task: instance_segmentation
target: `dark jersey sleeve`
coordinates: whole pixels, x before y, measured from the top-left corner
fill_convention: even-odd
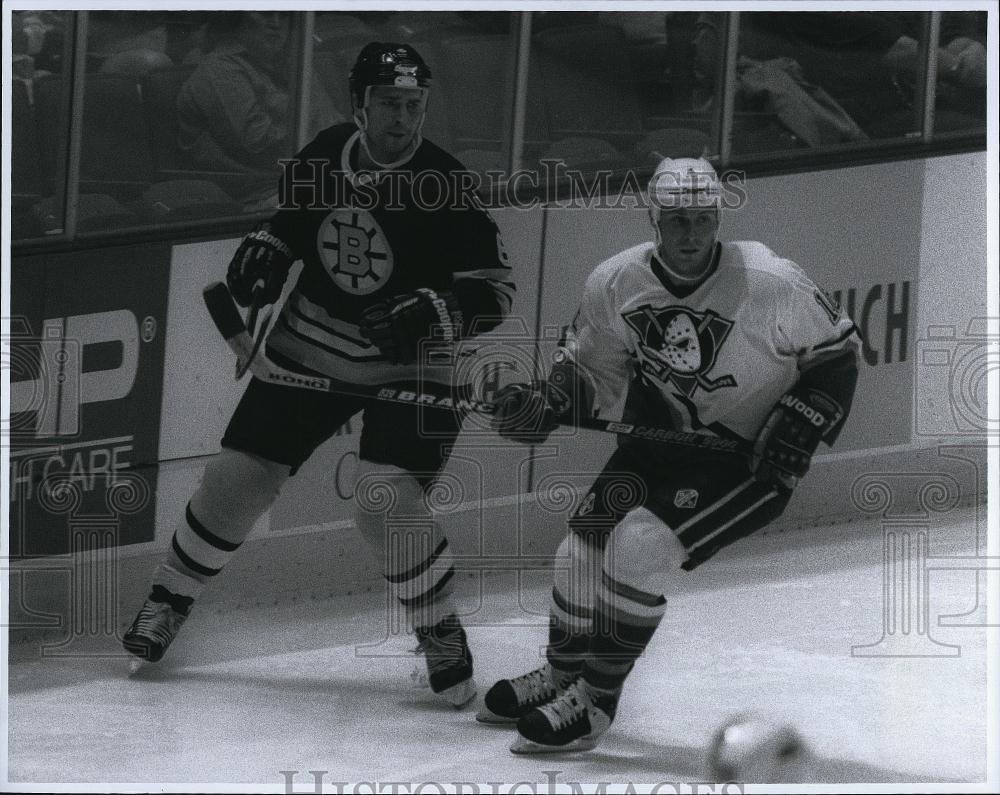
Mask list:
[[[817,361],[801,372],[796,391],[803,390],[813,393],[821,393],[839,409],[839,416],[822,438],[829,446],[835,442],[851,409],[859,373],[857,351],[855,347],[849,347],[832,354],[827,358]]]
[[[450,260],[452,273],[452,290],[465,316],[465,333],[472,335],[484,333],[500,324],[510,311],[516,287],[499,228],[472,188],[475,183],[470,172],[458,161],[441,150],[436,150],[442,165],[449,175],[449,204],[444,210],[449,251],[441,253]]]

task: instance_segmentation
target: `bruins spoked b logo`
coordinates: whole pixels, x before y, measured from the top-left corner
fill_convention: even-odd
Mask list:
[[[392,274],[394,262],[393,254],[386,237],[377,221],[367,210],[339,209],[330,213],[320,226],[317,241],[317,248],[321,259],[328,273],[336,284],[346,292],[357,295],[369,294],[379,289]]]
[[[661,383],[670,383],[685,396],[690,398],[698,387],[709,392],[720,388],[737,386],[736,381],[732,374],[713,379],[707,376],[716,362],[718,354],[734,323],[709,310],[698,312],[688,308],[675,306],[655,309],[650,305],[644,305],[623,315],[624,320],[640,335],[639,356],[642,371]]]

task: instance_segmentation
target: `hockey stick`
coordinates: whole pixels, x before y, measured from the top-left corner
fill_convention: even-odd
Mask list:
[[[264,313],[260,329],[255,333],[258,315],[264,303],[264,282],[261,278],[255,285],[252,292],[252,298],[246,323],[247,331],[254,339],[254,345],[246,358],[238,358],[236,366],[236,380],[241,379],[248,370],[250,364],[256,356],[266,336],[272,317],[273,306],[268,306]]]
[[[455,399],[448,394],[420,393],[392,387],[361,387],[318,375],[306,375],[284,368],[268,359],[264,352],[250,358],[254,343],[225,284],[218,282],[208,285],[203,292],[203,298],[212,321],[232,351],[243,361],[249,360],[248,369],[256,377],[265,382],[339,395],[435,408],[470,411],[489,416],[495,413],[495,406],[492,402],[461,398]],[[745,455],[749,455],[750,447],[745,441],[729,439],[650,426],[639,425],[592,418],[584,418],[573,425],[579,428],[623,435],[686,447]]]

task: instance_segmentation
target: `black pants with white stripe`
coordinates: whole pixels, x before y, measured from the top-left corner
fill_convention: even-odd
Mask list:
[[[580,502],[569,522],[571,530],[592,546],[603,549],[612,530],[631,509],[645,507],[665,522],[679,538],[689,555],[682,569],[692,570],[729,544],[762,528],[782,514],[791,496],[753,479],[743,457],[717,452],[694,450],[667,455],[644,444],[622,444],[612,455],[589,491]],[[637,478],[645,488],[635,488]]]

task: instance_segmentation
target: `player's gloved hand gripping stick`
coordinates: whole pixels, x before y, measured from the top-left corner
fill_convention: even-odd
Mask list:
[[[242,306],[249,307],[247,325],[250,336],[255,334],[258,314],[264,305],[272,305],[280,296],[282,288],[295,257],[290,248],[274,234],[269,222],[263,220],[241,242],[227,269],[227,283],[235,301]],[[237,364],[236,374],[237,380],[243,376],[264,340],[271,318],[272,306],[265,310],[260,330],[256,334],[254,351]]]
[[[345,383],[323,376],[302,374],[282,367],[269,360],[265,354],[258,352],[228,288],[221,281],[208,285],[202,293],[210,316],[218,330],[244,367],[257,378],[265,382],[316,391],[412,405],[416,403],[432,408],[454,410],[457,406],[448,394],[417,394],[392,387],[364,387]],[[557,424],[574,425],[580,428],[653,440],[663,443],[749,456],[751,451],[746,442],[649,426],[641,426],[614,421],[583,417],[572,423],[562,422]],[[470,399],[461,401],[461,408],[489,416],[495,414],[495,403]]]

